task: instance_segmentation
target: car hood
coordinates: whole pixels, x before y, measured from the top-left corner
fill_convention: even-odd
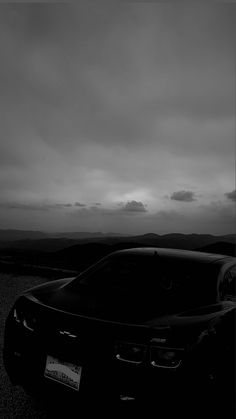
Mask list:
[[[223,310],[227,310],[231,308],[231,303],[225,304],[214,304],[194,309],[182,310],[175,310],[171,307],[165,307],[160,303],[153,306],[149,301],[145,301],[145,297],[139,298],[132,298],[132,295],[120,295],[114,292],[107,293],[101,290],[91,290],[86,287],[74,288],[74,278],[67,278],[50,282],[30,289],[24,293],[25,297],[47,307],[75,315],[84,316],[114,322],[147,326],[154,328],[160,326],[178,326],[190,324],[189,326],[204,324],[220,314]]]

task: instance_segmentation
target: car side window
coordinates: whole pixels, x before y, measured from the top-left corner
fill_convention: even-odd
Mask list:
[[[222,299],[235,298],[236,296],[236,264],[228,269],[227,270],[224,275],[222,283],[221,291]]]

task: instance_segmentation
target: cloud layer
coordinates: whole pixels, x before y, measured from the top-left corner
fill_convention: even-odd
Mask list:
[[[235,200],[235,77],[235,4],[174,4],[130,2],[126,3],[98,4],[77,3],[0,4],[0,52],[1,56],[0,77],[0,213],[1,217],[0,228],[11,227],[24,228],[28,225],[48,229],[104,229],[124,232],[128,229],[150,231],[181,229],[198,231],[203,226],[215,231],[232,229],[228,219],[217,219],[221,227],[210,221],[208,210],[212,202],[221,202],[221,208],[231,208]],[[188,218],[199,221],[187,223]]]

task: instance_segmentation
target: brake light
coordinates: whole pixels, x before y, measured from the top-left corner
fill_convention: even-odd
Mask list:
[[[26,315],[18,309],[14,308],[13,313],[14,320],[18,323],[22,325],[29,330],[34,331],[36,323],[36,318],[30,315]]]
[[[29,330],[32,331],[34,331],[35,327],[36,319],[34,318],[24,318],[23,322],[23,326]]]
[[[154,346],[150,348],[150,361],[152,366],[162,368],[175,368],[179,367],[182,362],[183,352],[183,350],[174,348],[154,347]]]
[[[116,359],[120,360],[121,361],[127,362],[135,364],[139,364],[143,362],[145,355],[147,350],[145,345],[138,344],[132,343],[120,342],[116,344]]]
[[[22,313],[17,310],[16,309],[15,307],[13,311],[13,316],[15,320],[17,323],[21,323],[22,321]]]

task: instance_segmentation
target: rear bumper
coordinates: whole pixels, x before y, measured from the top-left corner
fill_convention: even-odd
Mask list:
[[[66,343],[44,336],[44,337],[31,332],[16,324],[11,320],[12,316],[9,317],[6,324],[3,355],[5,368],[13,385],[17,384],[37,390],[40,385],[48,386],[52,389],[70,391],[76,395],[90,393],[97,395],[103,393],[128,395],[137,398],[146,398],[164,402],[170,398],[180,400],[182,396],[187,397],[196,394],[196,386],[199,391],[199,379],[193,377],[189,369],[182,366],[175,370],[153,367],[149,364],[135,365],[120,361],[115,358],[107,348],[104,349],[105,353],[100,352],[93,349],[93,353],[80,353],[80,341],[77,346],[72,342],[66,341]],[[47,355],[53,356],[67,362],[73,363],[82,367],[81,382],[79,392],[71,390],[61,384],[57,384],[44,377]],[[97,345],[102,344],[99,341]]]
[[[48,386],[52,392],[58,390],[73,393],[75,397],[84,394],[92,394],[97,396],[100,394],[121,395],[126,395],[141,399],[151,399],[160,402],[171,397],[179,398],[183,393],[186,398],[186,391],[194,392],[190,389],[191,385],[183,370],[179,372],[143,366],[136,366],[116,360],[98,363],[83,362],[72,357],[67,353],[61,354],[54,348],[49,348],[46,351],[44,346],[35,343],[30,345],[22,344],[14,347],[7,345],[7,340],[4,349],[4,364],[12,384],[18,384],[37,392],[38,388]],[[61,384],[55,383],[44,377],[46,361],[48,354],[78,365],[82,366],[81,382],[79,392],[69,389]]]

